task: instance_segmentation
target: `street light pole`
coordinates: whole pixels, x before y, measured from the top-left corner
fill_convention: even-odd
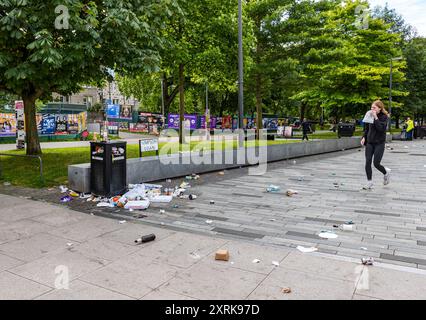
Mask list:
[[[391,127],[392,121],[391,123],[392,111],[392,90],[393,72],[393,61],[403,60],[403,57],[397,57],[395,58],[391,58],[390,61],[390,72],[389,91],[389,132],[391,132]]]
[[[239,93],[238,97],[239,115],[239,147],[243,147],[244,143],[243,124],[244,105],[243,86],[244,82],[243,77],[243,37],[242,14],[242,0],[238,0],[238,41],[239,45],[238,58],[239,80]]]

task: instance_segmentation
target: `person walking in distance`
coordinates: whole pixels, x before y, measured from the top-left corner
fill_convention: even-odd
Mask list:
[[[410,117],[407,117],[406,124],[407,128],[406,129],[406,140],[411,141],[413,140],[414,124]]]
[[[306,137],[307,142],[308,140],[309,142],[308,133],[312,132],[311,131],[311,127],[309,122],[304,118],[302,124],[301,123],[303,135],[302,140],[303,142]]]
[[[369,190],[373,188],[372,175],[372,162],[374,157],[374,167],[384,175],[384,180],[383,184],[386,185],[390,183],[390,169],[382,166],[381,161],[384,154],[386,137],[386,131],[388,120],[388,114],[383,103],[379,100],[372,103],[372,105],[368,115],[371,119],[370,123],[365,123],[364,134],[361,143],[365,148],[365,156],[366,158],[365,169],[367,177],[367,183],[362,189]]]

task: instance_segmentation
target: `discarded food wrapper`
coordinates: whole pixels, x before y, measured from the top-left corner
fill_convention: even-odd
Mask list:
[[[367,258],[362,258],[361,261],[363,265],[373,265],[374,261],[375,260],[371,257]]]
[[[151,234],[143,236],[142,237],[135,240],[136,245],[137,244],[149,242],[155,240],[156,237],[155,234]]]
[[[309,247],[297,246],[297,248],[300,252],[305,253],[309,253],[313,252],[318,251],[318,248],[313,247]]]
[[[160,214],[164,214],[165,212],[165,210],[164,209],[160,209]]]
[[[251,262],[254,263],[260,263],[260,260],[259,259],[255,259]]]
[[[280,187],[275,185],[269,185],[266,189],[267,192],[276,192],[280,191]]]
[[[59,186],[61,193],[66,193],[68,190],[68,188],[64,186]]]
[[[12,184],[9,182],[4,182],[3,185],[5,186],[9,186]]]
[[[114,205],[113,205],[108,202],[99,202],[97,205],[97,207],[114,207]]]
[[[318,235],[319,237],[329,239],[334,239],[338,237],[338,235],[334,233],[327,231],[321,231]]]
[[[190,200],[194,200],[197,199],[197,196],[192,194],[190,194],[189,197]]]
[[[208,224],[212,224],[213,222],[213,220],[206,220],[205,222]]]
[[[369,249],[365,247],[360,247],[361,250],[367,251]]]
[[[70,196],[75,197],[79,197],[79,194],[74,191],[71,190],[69,193]]]
[[[67,195],[68,196],[61,197],[60,201],[63,202],[68,202],[72,201],[73,198],[71,196]]]
[[[291,293],[291,288],[285,287],[287,288],[283,288],[282,291],[281,289],[282,293],[287,294]]]
[[[121,224],[123,224],[127,222],[126,220],[122,220],[118,222]]]
[[[185,189],[190,187],[188,183],[184,182],[182,182],[179,187],[180,188]]]
[[[289,188],[286,192],[286,195],[290,197],[294,195],[294,194],[298,194],[298,191],[290,189]]]
[[[150,201],[146,200],[142,200],[140,201],[128,201],[124,207],[126,209],[143,210],[147,209],[150,205]]]
[[[79,197],[81,198],[79,199],[88,199],[87,201],[91,201],[89,200],[92,196],[93,195],[89,194],[81,193]]]
[[[210,200],[210,204],[212,205],[216,203],[215,202],[214,200]]]
[[[272,261],[272,264],[277,267],[280,265],[279,262],[275,261]]]
[[[229,259],[229,251],[227,250],[217,250],[215,256],[215,260],[217,260],[228,261]]]
[[[168,203],[172,201],[173,197],[174,196],[164,195],[159,195],[152,197],[148,197],[150,201],[150,202],[155,203]]]
[[[347,231],[353,231],[353,225],[342,224],[344,225],[340,226],[342,227],[342,230]]]

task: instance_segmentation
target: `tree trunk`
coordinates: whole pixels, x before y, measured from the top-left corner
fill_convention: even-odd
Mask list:
[[[185,143],[183,134],[184,124],[184,111],[185,107],[184,96],[184,66],[181,62],[181,64],[179,64],[179,87],[180,103],[179,107],[180,115],[180,122],[179,139],[179,143],[181,144]]]
[[[256,77],[256,110],[257,116],[256,123],[257,121],[256,139],[259,140],[261,135],[260,134],[260,130],[263,129],[263,121],[262,100],[262,96],[261,91],[262,83],[262,79],[260,74],[259,73]]]
[[[303,121],[304,117],[305,119],[306,108],[306,104],[304,101],[301,105],[300,112],[300,121]]]
[[[42,153],[40,145],[38,133],[37,129],[36,116],[36,108],[35,104],[36,98],[35,94],[22,94],[22,96],[24,103],[25,126],[26,138],[26,155],[41,155]]]

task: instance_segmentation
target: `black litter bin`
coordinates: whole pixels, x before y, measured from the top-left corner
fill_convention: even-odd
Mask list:
[[[127,187],[126,178],[126,142],[91,142],[91,192],[96,195],[101,196],[110,197],[122,194],[126,191]]]
[[[338,138],[345,137],[351,137],[354,135],[355,129],[355,125],[350,123],[339,123],[337,127],[338,137]]]
[[[415,126],[414,133],[414,138],[416,139],[421,138],[419,139],[424,139],[424,138],[426,135],[426,126],[417,126],[416,128]]]

